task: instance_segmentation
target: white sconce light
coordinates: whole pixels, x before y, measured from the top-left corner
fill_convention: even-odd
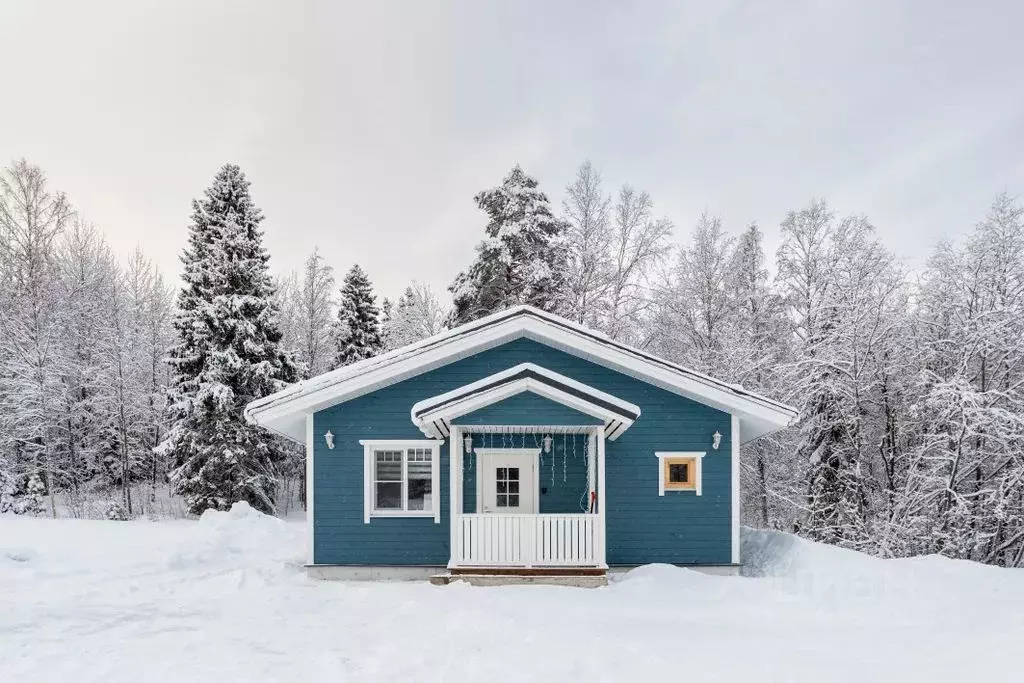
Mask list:
[[[550,453],[553,440],[551,436],[545,436],[543,439],[543,449],[545,453]]]
[[[720,446],[722,437],[721,433],[716,430],[716,431],[713,435],[712,447],[714,450],[718,450]]]
[[[334,450],[334,435],[329,429],[324,435],[324,439],[329,450]]]
[[[463,442],[464,446],[464,452],[468,454],[472,453],[473,447],[473,440],[471,435],[467,434],[464,438]]]

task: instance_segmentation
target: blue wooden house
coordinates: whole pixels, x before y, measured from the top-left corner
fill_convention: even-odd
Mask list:
[[[787,425],[797,416],[793,408],[666,361],[554,315],[529,307],[517,306],[403,348],[306,380],[247,406],[246,418],[306,447],[310,574],[326,578],[410,578],[438,573],[603,576],[607,569],[659,562],[726,572],[739,568],[739,445]]]

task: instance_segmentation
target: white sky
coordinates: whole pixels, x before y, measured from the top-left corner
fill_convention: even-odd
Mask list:
[[[291,270],[318,244],[339,273],[359,261],[385,295],[396,295],[412,278],[430,283],[439,293],[470,260],[485,221],[471,200],[476,191],[497,184],[513,163],[520,161],[557,203],[580,162],[589,157],[604,173],[609,189],[625,180],[649,191],[683,240],[702,209],[720,215],[732,231],[756,219],[768,234],[771,250],[784,212],[825,196],[839,212],[866,213],[891,249],[916,266],[940,236],[959,236],[980,219],[996,191],[1024,192],[1024,2],[766,2],[564,3],[512,1],[484,8],[484,2],[296,2],[3,0],[0,4],[0,47],[4,57],[0,94],[0,163],[23,156],[42,167],[123,255],[139,244],[175,280],[191,204],[224,161],[240,163],[252,182],[275,272]]]

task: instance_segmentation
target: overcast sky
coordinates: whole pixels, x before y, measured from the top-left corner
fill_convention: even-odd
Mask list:
[[[508,2],[486,7],[483,2],[293,2],[3,0],[0,4],[0,47],[4,55],[0,94],[0,162],[22,156],[39,165],[123,255],[139,244],[175,280],[192,198],[199,195],[223,162],[239,162],[252,182],[275,272],[290,270],[317,244],[339,272],[359,261],[387,296],[415,278],[441,291],[470,260],[485,221],[471,200],[476,191],[496,184],[516,161],[535,176],[557,204],[577,165],[589,158],[602,170],[609,188],[626,181],[651,192],[659,212],[675,220],[677,240],[684,240],[701,210],[719,214],[732,231],[757,220],[774,250],[779,220],[814,197],[826,197],[839,212],[867,213],[893,251],[916,266],[939,237],[961,235],[980,219],[996,191],[1024,192],[1024,3],[867,1],[845,2]]]

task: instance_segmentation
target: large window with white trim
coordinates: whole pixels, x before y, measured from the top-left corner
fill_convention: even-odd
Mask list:
[[[432,489],[432,479],[431,448],[386,449],[374,449],[374,511],[432,511],[434,503],[434,493]]]
[[[439,442],[427,441],[363,441],[365,458],[366,488],[365,522],[373,516],[434,516],[439,522]]]

